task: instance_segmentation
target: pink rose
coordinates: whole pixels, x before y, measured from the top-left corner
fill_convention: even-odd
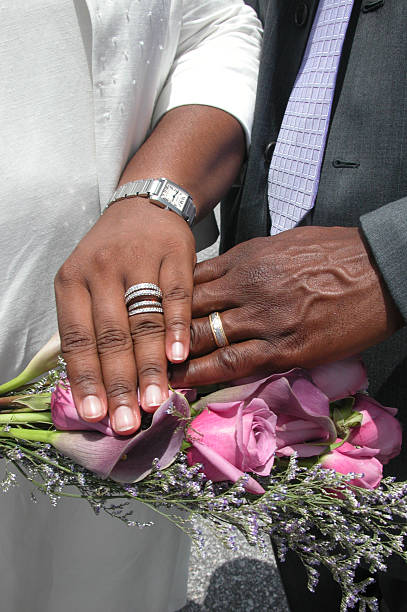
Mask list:
[[[276,456],[283,457],[291,456],[295,451],[299,457],[309,457],[321,454],[327,450],[327,446],[319,444],[313,444],[313,442],[326,441],[328,437],[328,432],[317,423],[311,420],[296,418],[280,414],[277,416],[276,439],[276,447],[277,445]]]
[[[276,445],[275,427],[277,418],[262,399],[254,398],[247,405],[244,401],[209,404],[206,409],[193,420],[188,431],[188,438],[192,445],[187,454],[189,464],[202,463],[207,477],[214,481],[221,481],[228,480],[235,482],[245,473],[250,472],[264,476],[269,475],[273,464]],[[264,493],[264,489],[253,478],[249,478],[245,488],[250,492],[259,494]]]
[[[367,375],[365,367],[361,359],[357,357],[352,357],[343,360],[319,366],[312,368],[309,372],[314,383],[320,390],[326,394],[330,401],[333,401],[354,395],[358,391],[366,390],[368,385]]]
[[[372,449],[376,449],[376,457],[381,463],[386,464],[394,457],[400,453],[402,440],[402,431],[400,423],[395,417],[397,413],[397,409],[383,406],[370,397],[363,395],[357,395],[354,409],[358,411],[362,414],[362,421],[361,425],[352,429],[349,437],[348,442],[355,446],[367,447]]]
[[[331,469],[343,474],[353,473],[362,474],[362,476],[351,480],[350,483],[361,488],[373,489],[377,487],[381,480],[383,472],[383,467],[379,460],[374,455],[376,451],[366,448],[356,448],[350,444],[345,442],[344,444],[329,453],[322,456],[320,460],[321,465],[326,468]]]
[[[196,406],[197,410],[203,410],[208,404],[217,403],[226,403],[244,401],[245,405],[255,398],[264,400],[269,410],[277,416],[277,456],[289,456],[296,452],[301,457],[307,457],[321,454],[327,450],[328,445],[336,439],[337,435],[334,423],[330,418],[329,403],[328,397],[312,383],[309,374],[304,370],[297,368],[285,373],[274,374],[266,378],[258,380],[253,380],[243,385],[225,388],[199,400]],[[326,445],[320,444],[326,441]]]

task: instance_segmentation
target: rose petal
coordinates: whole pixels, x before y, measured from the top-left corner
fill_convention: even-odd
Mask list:
[[[366,370],[360,358],[355,357],[312,368],[310,372],[313,382],[327,395],[330,401],[334,401],[340,399],[353,395],[359,391],[367,389],[368,383]]]
[[[236,419],[240,418],[238,410],[242,406],[242,402],[236,402],[223,405],[212,404],[193,420],[186,435],[191,442],[202,442],[215,449],[219,449],[225,459],[236,465],[237,458],[236,437]]]
[[[329,448],[328,446],[314,445],[310,443],[300,443],[298,444],[288,445],[284,447],[276,449],[276,455],[279,457],[289,457],[295,453],[300,457],[306,458],[307,457],[318,456],[326,452]]]
[[[220,455],[213,449],[195,440],[193,443],[193,448],[188,451],[188,459],[190,464],[202,463],[204,467],[204,472],[207,477],[214,481],[227,481],[236,482],[245,474]],[[261,485],[250,476],[245,485],[246,491],[256,494],[263,494],[265,491]]]
[[[361,425],[352,429],[349,438],[349,442],[354,445],[377,449],[376,457],[385,464],[400,453],[402,442],[402,431],[400,422],[393,416],[397,413],[397,409],[386,407],[381,405],[372,398],[364,395],[357,395],[354,409],[358,411],[362,414],[362,421]]]
[[[326,468],[333,469],[338,472],[344,474],[348,474],[353,472],[357,474],[362,474],[362,476],[351,480],[350,483],[363,488],[372,489],[377,487],[381,481],[383,470],[382,464],[374,457],[363,459],[352,457],[342,453],[338,449],[330,452],[322,457],[320,461],[321,465]]]

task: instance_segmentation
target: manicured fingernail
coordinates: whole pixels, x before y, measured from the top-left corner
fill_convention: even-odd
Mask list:
[[[171,351],[172,360],[175,361],[183,361],[185,358],[184,353],[185,355],[184,346],[181,342],[177,341],[172,344]]]
[[[85,397],[82,401],[81,406],[81,413],[84,418],[93,419],[101,418],[103,416],[104,412],[102,404],[99,398],[93,395],[90,395]]]
[[[145,394],[145,407],[152,408],[160,406],[163,400],[162,392],[159,386],[154,384],[150,384],[146,389]]]
[[[114,426],[115,431],[122,432],[133,429],[136,424],[136,420],[130,407],[126,405],[121,405],[116,408],[113,416]]]

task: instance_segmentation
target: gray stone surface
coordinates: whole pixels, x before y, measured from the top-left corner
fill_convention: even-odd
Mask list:
[[[212,245],[205,249],[204,249],[197,253],[197,262],[202,261],[206,259],[212,258],[218,255],[219,251],[219,237],[218,240]],[[214,211],[217,224],[220,225],[220,208],[218,204]]]
[[[203,555],[193,547],[191,557],[188,587],[188,602],[179,612],[290,612],[279,576],[271,546],[265,555],[249,545],[241,538],[237,551],[230,551],[212,535],[208,528],[203,523],[201,526],[205,536],[205,550]]]

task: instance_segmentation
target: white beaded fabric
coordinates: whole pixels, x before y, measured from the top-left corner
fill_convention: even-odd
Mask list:
[[[302,63],[286,108],[270,167],[268,181],[269,206],[272,225],[270,235],[295,227],[314,204],[318,187],[320,173],[340,57],[353,5],[353,0],[321,0],[317,10]]]

